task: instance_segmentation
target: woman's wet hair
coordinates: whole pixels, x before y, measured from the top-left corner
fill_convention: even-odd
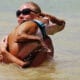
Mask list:
[[[26,2],[26,4],[31,4],[34,8],[34,9],[37,13],[41,13],[41,9],[36,3],[32,2]]]

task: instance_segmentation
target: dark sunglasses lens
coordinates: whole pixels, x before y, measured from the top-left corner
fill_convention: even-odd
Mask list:
[[[31,10],[29,9],[25,9],[22,11],[23,15],[27,15],[30,14]]]
[[[19,17],[22,12],[23,15],[27,15],[31,13],[30,12],[33,10],[27,9],[23,9],[22,11],[18,10],[16,12],[16,16]]]
[[[17,10],[19,11],[16,11],[16,15],[17,17],[20,16],[21,12],[22,11]]]
[[[17,12],[16,10],[16,16],[19,17],[22,12],[23,15],[27,15],[31,13],[29,12],[34,12],[32,10],[28,9],[23,9],[22,11],[18,10]]]

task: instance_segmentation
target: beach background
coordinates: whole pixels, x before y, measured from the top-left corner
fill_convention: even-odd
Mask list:
[[[54,59],[51,61],[46,62],[39,67],[35,68],[31,68],[23,69],[18,66],[14,64],[10,64],[8,65],[4,64],[0,64],[0,80],[80,80],[80,8],[80,0],[1,0],[0,5],[0,39],[4,36],[8,34],[13,28],[14,30],[14,26],[16,26],[17,22],[15,14],[15,12],[18,8],[19,6],[25,2],[29,1],[33,1],[37,3],[42,9],[44,11],[51,14],[56,16],[57,17],[66,21],[66,25],[64,30],[53,35],[50,37],[52,38],[55,52],[54,53]]]

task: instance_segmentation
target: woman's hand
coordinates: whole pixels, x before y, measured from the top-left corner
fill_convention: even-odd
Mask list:
[[[7,46],[7,37],[3,38],[0,42],[0,53],[4,52],[6,50]]]

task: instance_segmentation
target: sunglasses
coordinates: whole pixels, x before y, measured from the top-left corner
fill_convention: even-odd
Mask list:
[[[18,10],[16,11],[16,15],[18,18],[21,14],[25,15],[29,15],[31,12],[38,13],[30,9],[23,9],[22,11]]]

